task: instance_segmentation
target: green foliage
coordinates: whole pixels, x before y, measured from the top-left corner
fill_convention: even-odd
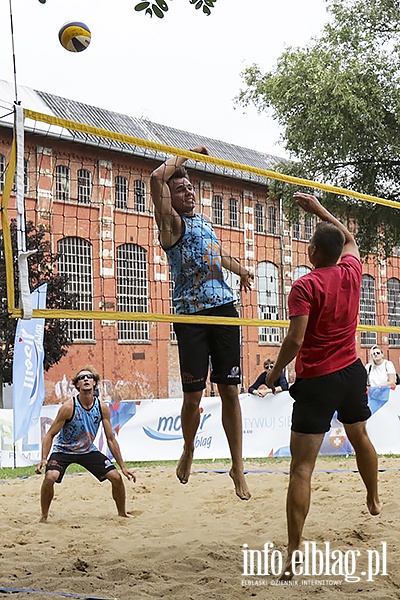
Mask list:
[[[373,0],[367,3],[362,0],[328,0],[328,8],[333,15],[320,38],[311,40],[305,48],[289,48],[281,55],[272,71],[263,74],[257,65],[249,66],[242,74],[246,87],[238,94],[237,101],[243,105],[255,105],[260,112],[267,111],[283,125],[285,145],[291,156],[302,165],[289,168],[302,171],[304,177],[329,183],[375,196],[400,201],[400,7],[397,0]],[[389,256],[394,245],[400,245],[400,219],[397,211],[377,205],[324,195],[324,202],[331,206],[335,205],[350,213],[358,225],[358,240],[364,253],[380,251]]]
[[[153,14],[159,18],[164,18],[164,13],[169,10],[168,2],[165,0],[155,0],[155,2],[145,1],[140,2],[134,6],[136,11],[146,11],[144,12],[152,18]],[[190,4],[194,5],[194,8],[198,10],[201,9],[204,14],[208,16],[211,14],[211,10],[214,6],[217,0],[189,0]]]
[[[74,308],[75,300],[74,296],[67,292],[67,281],[65,277],[57,274],[56,267],[57,256],[51,253],[50,244],[46,238],[45,230],[41,228],[36,229],[33,223],[29,221],[26,225],[27,249],[34,249],[38,251],[28,258],[30,285],[32,291],[47,281],[47,308]],[[15,331],[17,320],[8,318],[6,298],[6,281],[2,231],[0,234],[0,354],[0,371],[3,383],[12,383],[12,367]],[[72,343],[69,335],[66,321],[58,319],[47,319],[45,323],[44,340],[44,368],[46,372],[63,357],[67,354],[67,349]],[[12,221],[11,229],[14,263],[15,291],[15,299],[19,298],[18,283],[17,250],[17,231],[16,222]]]

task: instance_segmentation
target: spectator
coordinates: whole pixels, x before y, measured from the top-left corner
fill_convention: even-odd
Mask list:
[[[367,382],[370,387],[377,387],[388,386],[392,387],[396,385],[396,371],[394,365],[391,361],[385,359],[382,351],[379,346],[375,345],[370,349],[370,361],[365,367],[367,372],[368,378]]]
[[[287,380],[283,371],[282,371],[277,380],[274,381],[274,385],[275,389],[274,392],[267,386],[266,381],[269,371],[269,370],[274,368],[275,362],[270,359],[266,359],[264,363],[264,372],[260,374],[254,383],[249,387],[248,392],[250,394],[257,395],[261,397],[265,397],[268,393],[275,393],[288,390],[289,386]]]

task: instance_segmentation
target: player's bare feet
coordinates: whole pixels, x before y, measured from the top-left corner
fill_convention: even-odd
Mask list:
[[[39,518],[39,523],[47,523],[47,518],[49,517],[45,516],[42,515],[40,519]]]
[[[247,483],[245,479],[243,471],[235,471],[232,467],[229,474],[232,479],[234,483],[236,495],[243,500],[250,500],[251,494],[248,488]]]
[[[370,514],[374,516],[379,515],[382,509],[382,504],[379,500],[379,498],[371,500],[370,500],[367,495],[367,506],[370,513]]]
[[[289,581],[293,578],[294,574],[293,569],[293,559],[292,561],[293,552],[288,552],[288,553],[284,567],[280,576],[279,577],[279,581]],[[302,562],[300,560],[295,562],[296,566]]]
[[[131,518],[134,516],[126,512],[124,513],[118,513],[118,516],[121,517],[127,518]]]
[[[184,450],[179,461],[176,469],[176,473],[177,477],[182,484],[186,484],[188,482],[190,475],[191,467],[193,459],[193,452],[191,452]]]

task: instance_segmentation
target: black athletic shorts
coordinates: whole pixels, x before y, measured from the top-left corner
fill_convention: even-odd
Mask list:
[[[81,454],[77,453],[71,454],[59,452],[55,452],[50,455],[46,467],[46,472],[50,470],[56,470],[60,473],[56,483],[61,483],[65,472],[68,466],[73,463],[81,465],[96,477],[100,481],[104,481],[108,472],[116,468],[112,462],[103,454],[99,451],[90,452]]]
[[[312,378],[297,378],[294,384],[289,389],[289,393],[294,400],[291,429],[296,432],[303,433],[324,433],[330,430],[330,425],[334,412],[337,411],[339,421],[345,424],[352,424],[365,421],[372,415],[368,406],[366,389],[367,385],[367,373],[360,359],[345,368],[324,376]]]
[[[191,392],[203,390],[206,386],[206,382],[211,360],[211,369],[210,382],[229,385],[238,385],[240,381],[240,335],[239,326],[227,325],[173,323],[178,342],[181,378],[184,392]],[[232,302],[221,306],[197,312],[196,315],[226,317],[238,317],[238,314]]]

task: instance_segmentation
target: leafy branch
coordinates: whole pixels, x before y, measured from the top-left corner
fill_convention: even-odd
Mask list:
[[[155,2],[145,1],[140,2],[134,6],[136,11],[146,11],[144,12],[152,18],[153,14],[159,18],[163,18],[165,13],[170,9],[166,0],[155,0]],[[208,16],[211,14],[211,10],[214,6],[217,0],[189,0],[189,3],[193,5],[196,10],[202,9],[203,13]]]

